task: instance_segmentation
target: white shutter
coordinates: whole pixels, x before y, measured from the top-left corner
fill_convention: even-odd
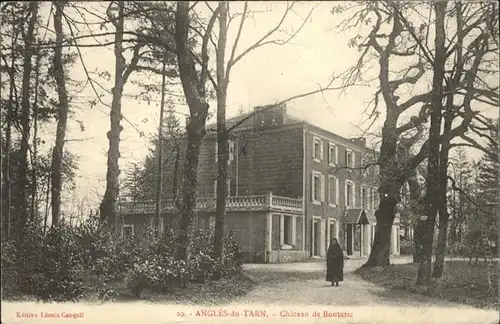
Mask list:
[[[214,180],[214,197],[218,196],[217,195],[217,180]]]
[[[324,175],[321,174],[320,177],[320,201],[323,202],[325,201],[325,184],[326,184]]]
[[[340,204],[339,197],[340,186],[339,185],[339,179],[337,178],[335,178],[335,197],[336,195],[335,199],[336,199],[335,203],[338,205]]]
[[[326,244],[325,239],[326,225],[324,220],[322,218],[320,221],[321,227],[320,225],[321,230],[320,241],[321,247],[320,252],[321,250],[321,256],[324,256],[326,253]]]
[[[218,162],[218,143],[216,138],[215,145],[215,162]]]
[[[371,189],[368,187],[366,187],[366,196],[367,202],[365,203],[367,207],[368,210],[372,210],[371,197]]]
[[[230,140],[228,141],[229,145],[229,155],[228,162],[232,162],[234,159],[234,143],[235,145],[234,141]]]
[[[315,186],[314,179],[314,173],[312,173],[311,176],[311,200],[314,201]]]
[[[344,184],[344,205],[347,206],[349,205],[349,203],[347,199],[348,195],[347,197],[347,191],[348,185],[347,187],[348,181],[345,181]]]
[[[356,188],[354,182],[352,184],[352,191],[353,191],[352,193],[353,207],[357,207],[356,192]]]
[[[334,147],[335,151],[335,162],[338,166],[338,150],[337,146]]]
[[[324,160],[324,144],[322,140],[319,141],[320,147],[320,160]]]

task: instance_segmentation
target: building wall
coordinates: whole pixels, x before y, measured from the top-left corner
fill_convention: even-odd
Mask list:
[[[266,216],[266,212],[227,212],[225,225],[226,233],[230,231],[234,231],[234,236],[247,262],[265,262]],[[134,234],[139,237],[142,237],[143,230],[146,228],[151,219],[152,215],[126,215],[124,218],[124,224],[134,224]],[[213,228],[215,224],[214,212],[203,212],[198,214],[195,223],[197,228],[206,229]],[[171,214],[166,213],[163,218],[167,223],[171,218]]]
[[[354,208],[361,208],[361,192],[362,184],[375,191],[375,167],[370,167],[365,171],[360,169],[367,164],[369,150],[364,146],[341,137],[320,128],[308,125],[305,131],[305,148],[306,164],[305,171],[306,183],[305,198],[306,220],[306,250],[312,252],[312,228],[314,219],[320,219],[322,223],[321,252],[322,257],[328,247],[330,235],[327,224],[334,222],[338,227],[337,234],[342,246],[346,245],[345,239],[344,226],[342,222],[346,204],[345,185],[348,180],[354,184]],[[319,173],[322,178],[321,202],[313,201],[313,173]],[[320,138],[322,147],[322,159],[319,161],[313,158],[314,138]],[[354,168],[360,168],[356,170],[346,169],[345,158],[347,149],[354,153]],[[330,142],[335,146],[337,155],[334,166],[330,165],[328,157]],[[335,183],[336,192],[333,203],[329,198],[329,185],[330,180]]]
[[[126,225],[133,225],[133,231],[135,235],[141,237],[144,232],[151,223],[152,220],[150,216],[144,215],[124,215],[123,218],[123,224]]]
[[[303,173],[302,124],[288,124],[284,125],[275,125],[270,127],[254,128],[238,131],[231,139],[234,149],[229,166],[228,178],[230,179],[229,192],[230,196],[243,195],[261,195],[270,192],[276,195],[296,198],[303,196]],[[206,135],[203,140],[200,149],[198,172],[198,181],[197,192],[199,197],[215,197],[215,182],[217,178],[216,135]],[[167,156],[164,168],[164,190],[167,196],[171,197],[172,187],[174,176],[174,156]],[[182,152],[179,165],[181,172],[184,164],[184,152]],[[167,142],[165,152],[172,152],[172,148]]]
[[[232,172],[235,184],[238,188],[238,195],[261,195],[270,192],[274,194],[293,198],[302,197],[303,183],[302,173],[303,169],[302,128],[295,125],[283,125],[256,131],[250,130],[239,132],[236,147],[238,154],[232,166]]]

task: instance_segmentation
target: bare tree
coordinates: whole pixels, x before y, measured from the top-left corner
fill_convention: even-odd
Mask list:
[[[380,167],[380,204],[376,213],[377,223],[374,244],[369,259],[364,266],[383,266],[389,264],[389,251],[390,233],[396,210],[396,206],[400,199],[400,188],[409,178],[414,170],[428,155],[431,149],[442,143],[445,138],[443,134],[431,131],[431,137],[417,147],[423,136],[424,127],[428,118],[432,115],[431,122],[432,130],[436,130],[442,115],[442,100],[446,99],[447,89],[443,84],[457,73],[460,77],[457,87],[449,87],[456,100],[454,127],[445,135],[451,139],[464,137],[479,112],[472,110],[471,102],[491,102],[493,89],[483,83],[477,84],[476,79],[477,70],[474,66],[474,62],[487,64],[490,59],[482,55],[477,59],[470,54],[482,54],[475,49],[484,41],[483,36],[475,37],[475,33],[483,27],[494,25],[488,5],[482,4],[469,4],[467,24],[460,31],[449,27],[445,31],[444,43],[436,47],[438,39],[433,46],[429,44],[430,25],[442,26],[436,19],[444,19],[446,25],[455,6],[445,7],[444,18],[435,16],[434,4],[420,4],[389,1],[371,1],[351,5],[348,10],[357,10],[351,17],[341,23],[342,28],[350,28],[373,22],[373,25],[366,36],[359,35],[350,41],[351,46],[358,46],[361,54],[357,65],[350,70],[345,82],[346,87],[362,77],[366,70],[367,62],[375,56],[378,61],[378,77],[379,89],[377,90],[371,115],[375,119],[379,114],[378,107],[379,97],[383,98],[385,105],[385,118],[382,130],[382,140],[378,162]],[[417,248],[424,246],[423,252],[428,254],[429,242],[433,238],[428,234],[436,219],[426,214],[426,219],[420,223],[416,231],[425,237],[418,240]],[[462,67],[454,60],[458,50],[456,44],[458,35],[469,41],[463,56],[467,63]],[[438,177],[434,168],[439,166],[439,152],[436,159],[435,152],[430,162],[434,171],[428,180],[427,186],[436,185]],[[417,94],[408,91],[409,87],[425,86],[427,82],[427,90]],[[420,106],[420,110],[406,122],[402,117],[411,112],[415,106]],[[404,133],[414,133],[405,144],[401,146],[401,139]],[[433,81],[428,83],[425,78],[431,71],[435,71]],[[396,67],[403,58],[407,62],[401,70]],[[403,146],[409,154],[398,154]],[[346,13],[345,8],[340,9],[336,8],[336,12]],[[443,41],[443,35],[439,34],[439,42]],[[406,101],[401,101],[402,97],[406,97]],[[431,193],[425,192],[428,197]]]
[[[287,34],[286,39],[281,38],[279,34],[280,30],[286,21],[288,16],[294,9],[296,3],[292,2],[288,3],[283,14],[275,26],[267,32],[254,43],[239,53],[238,45],[243,32],[244,26],[251,13],[248,6],[248,2],[243,3],[243,10],[239,15],[240,19],[235,40],[230,48],[230,56],[226,64],[227,36],[231,21],[236,15],[231,16],[229,10],[229,3],[225,1],[219,1],[217,11],[212,10],[213,14],[218,13],[218,24],[219,30],[217,39],[216,54],[216,78],[214,86],[216,90],[217,106],[217,155],[218,172],[217,181],[214,253],[216,257],[222,257],[226,210],[227,186],[229,151],[228,143],[229,139],[229,132],[226,126],[226,111],[228,88],[232,69],[240,60],[253,51],[264,46],[275,45],[285,45],[291,41],[302,29],[313,12],[315,7],[311,9],[299,28],[291,34]]]
[[[187,145],[185,155],[183,174],[181,215],[179,220],[177,238],[176,258],[182,260],[187,258],[187,248],[189,240],[189,230],[193,221],[196,202],[197,172],[199,160],[199,154],[201,141],[206,132],[205,127],[209,105],[207,101],[207,92],[206,83],[208,75],[208,43],[217,15],[213,16],[208,24],[206,33],[203,38],[201,50],[200,68],[198,72],[194,55],[189,45],[190,15],[190,1],[177,2],[175,16],[175,38],[176,52],[180,78],[186,101],[189,108],[190,116],[186,124],[187,134]]]
[[[59,100],[56,136],[55,144],[52,152],[51,175],[51,186],[52,226],[58,226],[60,219],[61,192],[62,186],[62,162],[63,156],[67,122],[69,109],[69,100],[66,85],[66,78],[64,68],[62,49],[62,42],[64,36],[62,26],[62,20],[65,4],[56,0],[53,4],[55,8],[54,21],[54,27],[56,34],[56,44],[54,50],[54,67],[53,71],[57,86],[57,91]]]
[[[157,181],[155,205],[155,227],[156,235],[158,236],[160,232],[162,227],[161,220],[162,196],[163,176],[162,166],[163,158],[163,145],[164,141],[163,138],[164,118],[165,102],[166,80],[166,67],[165,56],[162,63],[162,74],[161,95],[160,112],[158,132],[157,147]]]
[[[19,199],[22,203],[18,207],[18,214],[17,233],[22,239],[24,232],[25,226],[28,219],[29,207],[28,199],[30,186],[29,185],[28,154],[30,147],[29,139],[30,135],[31,109],[30,101],[31,95],[31,75],[33,66],[32,59],[35,54],[35,27],[38,17],[39,2],[31,2],[29,6],[29,20],[27,30],[21,32],[25,45],[25,50],[23,56],[22,92],[21,101],[21,159],[20,163],[21,185],[18,193]]]
[[[123,55],[124,51],[123,43],[124,31],[124,21],[125,3],[122,1],[117,1],[117,10],[113,8],[114,2],[112,2],[108,8],[107,13],[109,19],[115,27],[114,40],[115,69],[114,78],[114,86],[112,89],[112,99],[110,117],[110,130],[107,134],[109,142],[109,148],[107,158],[106,188],[104,196],[100,206],[100,218],[102,222],[107,224],[108,229],[114,233],[117,229],[117,199],[119,192],[119,177],[120,171],[119,167],[120,149],[120,134],[123,128],[121,125],[122,116],[121,107],[121,102],[125,85],[130,75],[136,68],[141,55],[140,51],[144,44],[139,42],[134,45],[132,57],[128,66]],[[112,11],[118,11],[115,17]]]
[[[3,216],[2,223],[3,237],[10,238],[11,234],[11,203],[12,199],[11,184],[11,157],[12,135],[12,127],[14,116],[14,105],[16,100],[15,89],[16,85],[15,82],[16,80],[14,71],[17,53],[15,48],[20,32],[18,25],[15,20],[15,14],[13,10],[11,13],[11,26],[12,30],[11,43],[11,61],[5,63],[7,72],[9,70],[9,95],[6,104],[7,111],[5,116],[6,122],[4,137],[2,136],[3,145],[2,148],[5,157],[2,164],[2,206]]]

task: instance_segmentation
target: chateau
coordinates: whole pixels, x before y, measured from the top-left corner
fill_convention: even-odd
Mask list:
[[[365,256],[369,254],[373,241],[376,222],[374,213],[379,201],[377,187],[377,167],[369,164],[374,160],[374,150],[367,148],[364,138],[348,139],[286,114],[286,108],[282,106],[255,108],[255,113],[243,115],[227,120],[228,128],[239,123],[231,133],[229,145],[229,165],[226,228],[234,231],[248,262],[290,262],[325,256],[329,240],[334,237],[338,238],[348,256]],[[201,145],[198,178],[197,226],[208,228],[215,225],[215,193],[217,174],[217,146],[216,135],[208,132]],[[152,221],[155,208],[154,202],[129,201],[120,203],[120,212],[123,217],[125,235],[137,233]],[[391,254],[399,255],[399,219],[395,219],[391,239]],[[164,174],[166,193],[172,185],[175,172],[172,163],[167,163]],[[166,200],[162,207],[163,221],[168,223],[172,217],[174,208],[172,200]]]

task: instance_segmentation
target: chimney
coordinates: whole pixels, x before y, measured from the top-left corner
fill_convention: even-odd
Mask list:
[[[350,141],[360,146],[365,147],[366,147],[366,138],[364,137],[361,137],[357,138],[353,138],[349,139],[352,140]]]
[[[283,125],[286,114],[286,106],[283,104],[278,106],[273,105],[259,106],[254,108],[255,115],[254,116],[254,127],[256,128],[273,126],[278,125]]]

